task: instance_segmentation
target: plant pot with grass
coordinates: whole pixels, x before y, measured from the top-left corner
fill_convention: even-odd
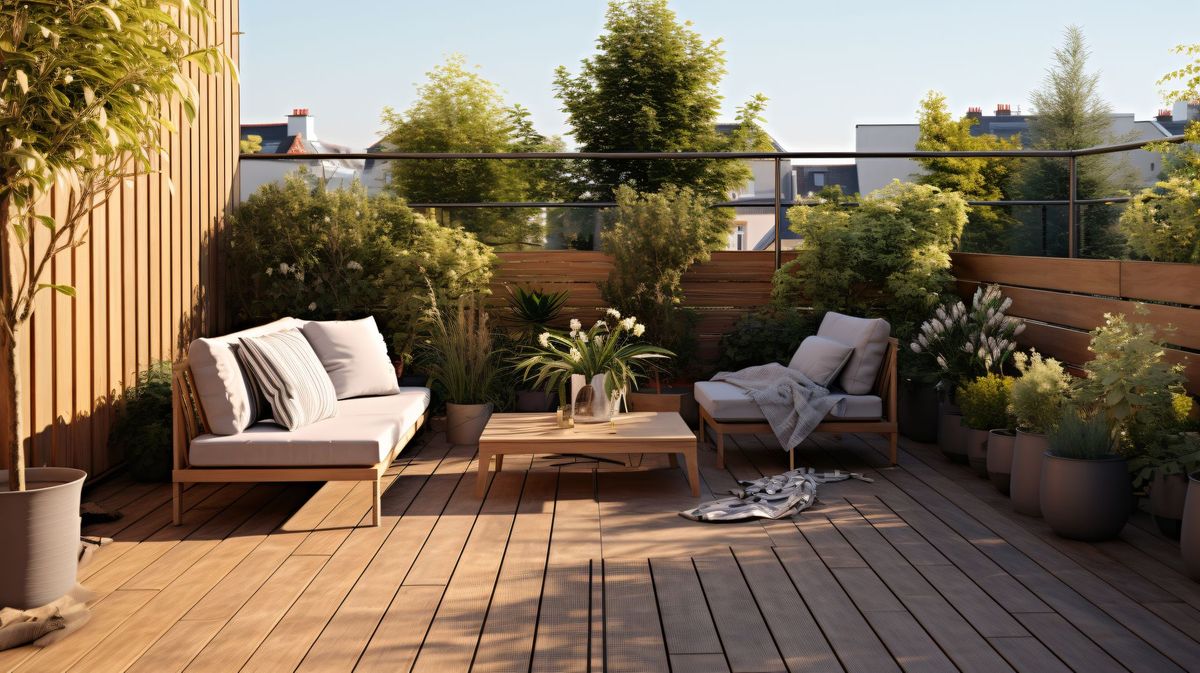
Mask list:
[[[1012,378],[990,373],[985,376],[979,377],[959,388],[957,396],[963,415],[963,421],[965,426],[968,463],[981,477],[989,477],[988,456],[993,429],[1007,430],[1012,424],[1008,411]],[[1003,461],[997,461],[997,469],[1001,469]],[[1011,453],[1007,462],[1011,464]]]
[[[1030,356],[1019,353],[1015,359],[1020,376],[1013,381],[1010,387],[1011,410],[1017,425],[1012,458],[1009,488],[1009,493],[1014,511],[1030,516],[1041,516],[1041,481],[1044,456],[1048,448],[1047,432],[1053,429],[1060,419],[1070,385],[1070,375],[1065,372],[1060,363],[1052,358],[1044,358],[1035,351]]]
[[[433,388],[446,402],[447,439],[451,444],[476,445],[492,412],[497,395],[501,355],[495,347],[487,313],[480,295],[468,294],[454,300],[452,306],[443,307],[444,301],[432,295],[426,317],[428,335],[421,356]]]
[[[1103,415],[1081,416],[1079,410],[1068,406],[1060,420],[1048,435],[1049,448],[1044,455],[1040,488],[1040,508],[1044,519],[1056,534],[1070,539],[1093,542],[1113,539],[1120,533],[1131,513],[1132,488],[1127,461],[1114,451],[1115,443],[1111,426]]]

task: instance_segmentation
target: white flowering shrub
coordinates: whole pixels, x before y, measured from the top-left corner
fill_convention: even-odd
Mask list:
[[[945,389],[951,391],[976,378],[990,373],[1003,374],[1005,364],[1016,349],[1015,337],[1024,331],[1025,325],[1021,319],[1005,315],[1013,300],[1004,296],[996,284],[976,289],[969,308],[960,300],[938,306],[932,317],[922,323],[910,346],[912,351],[935,362]]]

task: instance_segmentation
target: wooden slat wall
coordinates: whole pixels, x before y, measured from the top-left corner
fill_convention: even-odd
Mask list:
[[[200,91],[199,115],[191,124],[185,120],[180,103],[171,106],[171,118],[180,128],[180,134],[166,137],[167,157],[154,157],[154,172],[130,181],[92,216],[92,233],[86,244],[57,258],[51,271],[55,283],[74,284],[78,293],[75,299],[43,292],[38,299],[34,317],[20,338],[21,380],[24,392],[22,410],[29,463],[78,467],[97,477],[113,467],[122,459],[122,447],[107,445],[114,399],[153,361],[174,359],[180,346],[195,336],[221,331],[222,319],[218,248],[222,215],[237,201],[237,145],[240,114],[238,85],[229,76],[209,77],[189,65],[189,75]],[[208,0],[216,21],[204,31],[188,26],[203,42],[221,44],[237,63],[238,0]],[[66,207],[62,194],[53,194],[43,206],[44,213],[59,213]],[[37,231],[30,244],[32,252],[44,248],[49,237]]]
[[[720,336],[729,331],[740,316],[770,302],[775,253],[768,251],[751,251],[731,252],[715,252],[711,260],[688,271],[683,281],[686,304],[700,312],[698,357],[706,364],[715,363]],[[597,283],[606,280],[612,268],[612,260],[605,253],[589,251],[538,251],[534,252],[500,252],[492,288],[494,301],[501,302],[508,296],[504,285],[522,286],[549,291],[567,290],[569,294],[567,306],[563,313],[563,321],[575,316],[585,321],[597,319],[605,307]],[[785,253],[785,262],[794,257],[794,253]]]
[[[1075,367],[1090,359],[1088,331],[1103,323],[1105,313],[1124,313],[1133,320],[1155,324],[1166,342],[1177,347],[1166,349],[1167,358],[1185,365],[1191,393],[1200,395],[1200,338],[1200,266],[1196,265],[1106,260],[1089,260],[954,253],[954,270],[961,294],[968,298],[980,283],[998,283],[1013,300],[1011,313],[1031,321],[1021,338],[1022,342]],[[1155,302],[1143,304],[1148,312],[1142,316],[1135,313],[1136,302]],[[1170,326],[1174,332],[1163,331]]]

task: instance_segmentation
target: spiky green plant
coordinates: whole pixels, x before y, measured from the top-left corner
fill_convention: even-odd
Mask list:
[[[496,401],[500,354],[494,347],[488,315],[478,294],[463,295],[456,300],[451,311],[444,310],[431,290],[430,305],[425,314],[429,333],[422,350],[422,360],[433,387],[443,394],[447,402],[458,404],[484,404]]]
[[[964,421],[968,427],[978,430],[1009,429],[1014,423],[1008,411],[1010,401],[1013,377],[989,374],[977,378],[958,389],[956,398],[962,412]]]
[[[546,330],[548,325],[558,317],[565,305],[569,295],[568,291],[549,292],[538,289],[529,289],[518,286],[506,286],[508,293],[507,303],[510,313],[510,320],[516,328],[518,339],[524,342],[531,342],[536,335]]]
[[[1085,415],[1076,407],[1067,404],[1056,424],[1046,433],[1050,450],[1054,455],[1066,458],[1093,460],[1106,458],[1114,455],[1114,439],[1112,426],[1103,415]]]

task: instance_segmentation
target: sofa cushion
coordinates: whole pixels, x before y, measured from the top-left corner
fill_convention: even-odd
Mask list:
[[[805,338],[796,351],[788,367],[802,373],[820,386],[828,388],[847,362],[854,351],[853,347],[819,336],[810,336]]]
[[[190,445],[189,462],[195,467],[300,467],[371,466],[385,459],[399,440],[413,427],[429,407],[430,391],[426,388],[402,388],[396,395],[337,401],[338,411],[337,416],[290,431],[272,422],[258,423],[240,434],[229,436],[207,434],[195,438]]]
[[[696,382],[694,391],[697,402],[714,420],[727,422],[750,421],[766,421],[758,406],[742,389],[726,382]],[[873,420],[882,418],[883,410],[881,397],[873,395],[848,395],[840,393],[831,393],[837,402],[826,418],[830,420],[847,419],[868,419]]]
[[[838,378],[838,383],[843,391],[851,395],[864,395],[871,392],[887,351],[891,327],[884,319],[867,319],[848,316],[834,312],[827,312],[816,335],[853,347],[854,351]]]
[[[391,395],[399,391],[395,369],[390,360],[384,339],[378,328],[374,316],[359,320],[341,321],[308,321],[301,330],[327,372],[339,399],[373,395]]]
[[[221,435],[232,435],[244,430],[258,420],[248,383],[248,376],[240,362],[235,350],[241,337],[273,333],[284,329],[297,327],[303,323],[295,318],[284,318],[268,324],[220,337],[195,339],[189,346],[189,362],[198,397],[210,432]]]
[[[337,397],[330,378],[308,342],[298,329],[290,328],[275,333],[258,336],[245,337],[240,340],[242,352],[251,374],[271,407],[273,421],[292,430],[335,416],[337,409]]]

